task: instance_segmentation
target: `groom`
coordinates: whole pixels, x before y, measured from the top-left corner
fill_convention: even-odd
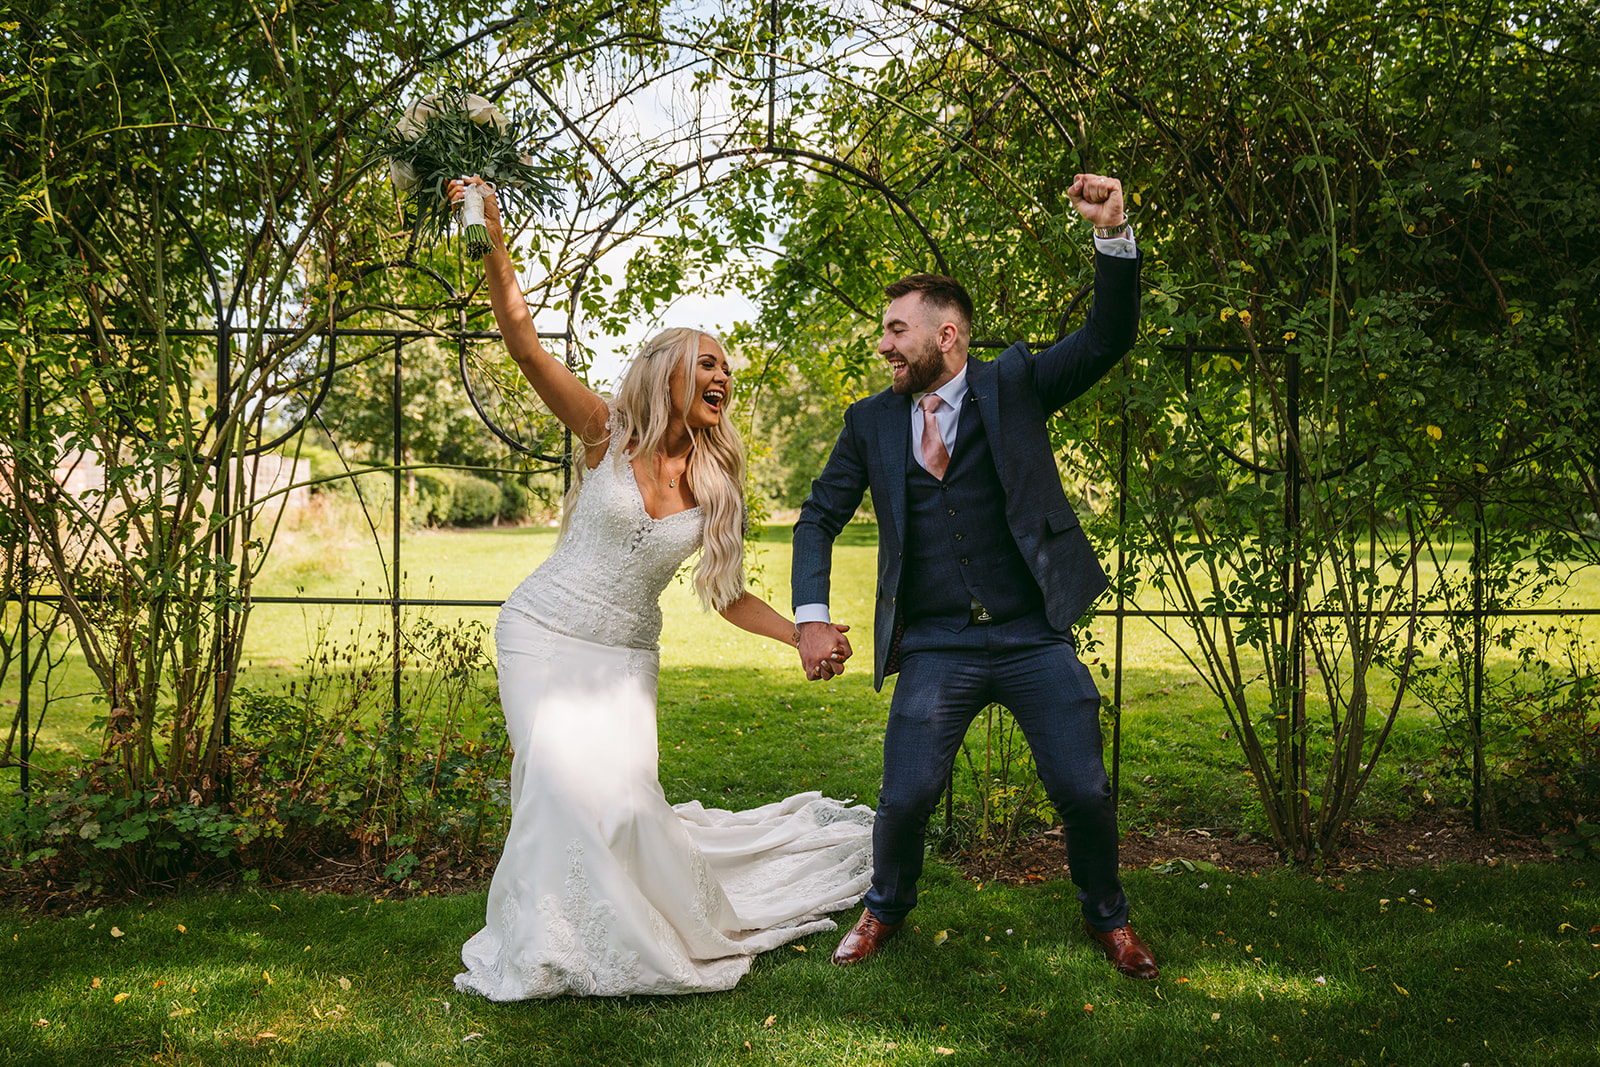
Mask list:
[[[968,360],[973,304],[963,286],[946,276],[913,275],[890,285],[878,351],[892,369],[892,389],[850,406],[838,440],[794,527],[792,583],[802,663],[810,680],[834,677],[842,668],[827,610],[832,543],[870,488],[879,524],[874,680],[880,690],[885,675],[899,671],[885,738],[884,777],[874,828],[874,874],[862,916],[833,953],[834,963],[850,964],[872,956],[900,927],[916,901],[927,820],[937,804],[970,721],[989,702],[1007,706],[1026,735],[1047,794],[1063,820],[1069,862],[1088,932],[1120,972],[1135,978],[1155,978],[1159,971],[1149,951],[1128,925],[1128,902],[1118,876],[1117,816],[1102,756],[1098,691],[1075,651],[1070,627],[1109,584],[1062,488],[1046,422],[1052,414],[1087,390],[1131,348],[1138,317],[1140,264],[1118,179],[1078,174],[1066,193],[1077,211],[1095,227],[1095,298],[1083,327],[1036,356],[1018,342],[993,361]]]

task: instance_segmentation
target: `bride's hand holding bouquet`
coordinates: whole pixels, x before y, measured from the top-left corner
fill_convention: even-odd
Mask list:
[[[382,131],[376,140],[379,154],[387,159],[391,183],[404,198],[415,238],[429,246],[448,233],[460,201],[460,220],[468,254],[477,257],[487,254],[492,244],[487,211],[494,210],[495,240],[502,241],[498,199],[523,212],[560,203],[555,167],[523,151],[521,141],[526,123],[510,119],[486,99],[453,87],[423,98],[410,106],[392,126]],[[480,191],[491,181],[498,198],[491,208],[481,204]],[[451,186],[460,186],[459,198]],[[480,180],[464,181],[469,175]]]
[[[467,249],[473,254],[488,255],[494,248],[505,248],[503,221],[496,188],[475,173],[448,181],[445,190],[445,200],[460,210],[464,225],[472,215],[485,231],[482,250]]]

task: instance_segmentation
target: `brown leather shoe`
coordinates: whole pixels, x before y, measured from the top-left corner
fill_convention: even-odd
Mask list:
[[[862,961],[873,955],[899,930],[903,923],[889,924],[882,923],[873,913],[864,908],[861,917],[841,941],[832,955],[832,963],[839,965],[847,965]]]
[[[1093,940],[1098,943],[1118,971],[1129,977],[1148,980],[1158,978],[1159,969],[1148,949],[1129,925],[1107,932],[1097,931],[1086,925],[1085,930]]]

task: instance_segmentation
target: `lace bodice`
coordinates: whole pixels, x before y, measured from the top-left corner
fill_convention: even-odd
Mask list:
[[[662,621],[659,598],[667,583],[700,544],[703,516],[699,506],[656,520],[646,512],[631,465],[615,430],[606,454],[596,468],[587,472],[574,504],[565,535],[555,552],[510,594],[504,608],[520,612],[558,633],[602,644],[656,650]]]

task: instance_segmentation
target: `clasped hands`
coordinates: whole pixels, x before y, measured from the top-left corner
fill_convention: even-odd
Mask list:
[[[799,634],[798,650],[807,679],[813,681],[833,678],[843,671],[844,663],[853,653],[848,639],[843,635],[851,628],[847,625],[819,621],[802,623],[796,627]]]

